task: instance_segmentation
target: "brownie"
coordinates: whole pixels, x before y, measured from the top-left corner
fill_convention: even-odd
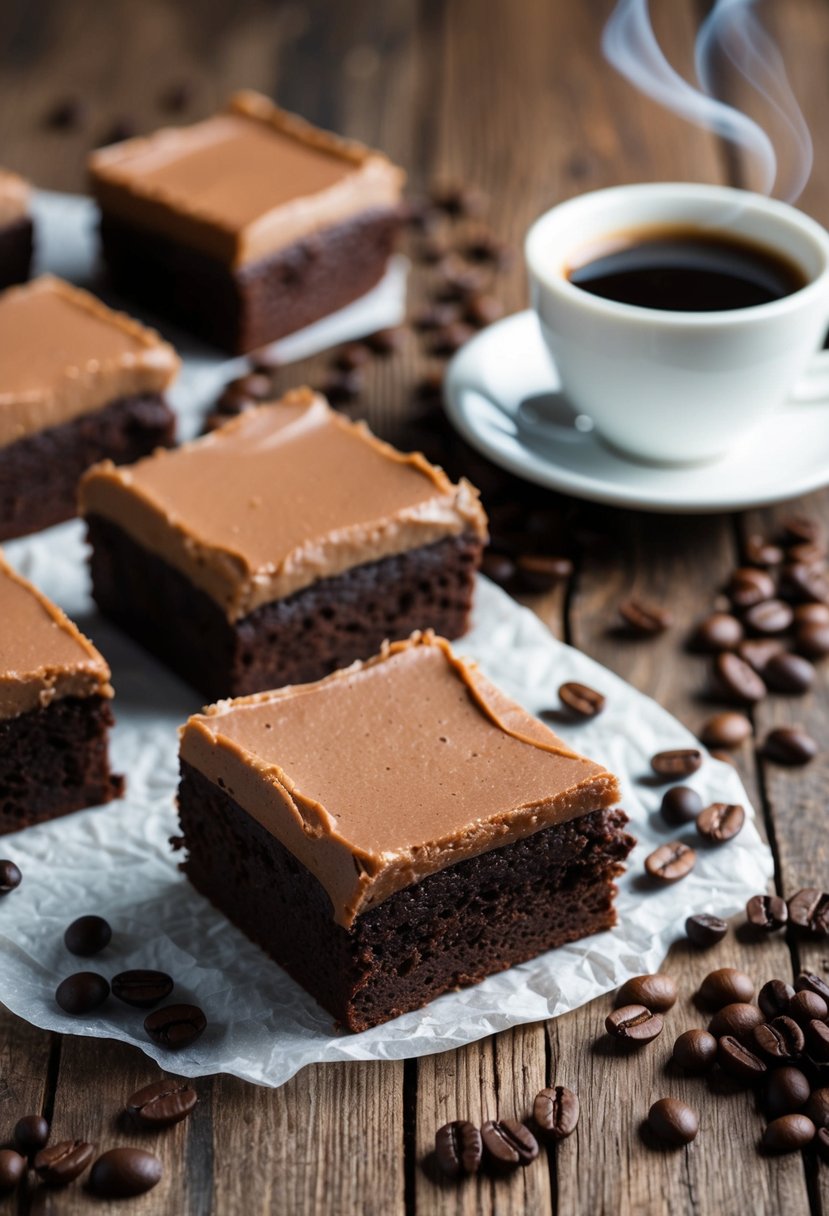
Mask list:
[[[232,97],[225,112],[186,127],[166,129],[95,151],[90,158],[91,189],[100,207],[102,248],[108,271],[119,289],[220,347],[240,354],[291,333],[359,298],[382,278],[401,226],[402,171],[377,152],[314,127],[249,90]]]
[[[113,693],[108,666],[100,654],[59,609],[11,569],[0,554],[0,716],[0,835],[91,806],[102,804],[122,795],[123,779],[109,772],[108,733],[113,721],[110,704]]]
[[[30,190],[27,182],[16,174],[0,168],[0,289],[23,282],[29,277],[33,250],[33,224],[30,213]]]
[[[81,484],[81,508],[89,526],[93,596],[102,611],[212,700],[320,678],[339,667],[374,654],[384,640],[406,637],[416,628],[429,627],[455,638],[465,632],[487,524],[476,492],[466,481],[456,485],[418,454],[403,455],[331,409],[322,397],[304,388],[246,413],[206,437],[122,469],[107,464],[88,471]]]
[[[110,310],[93,296],[49,275],[24,286],[11,288],[0,294],[0,540],[23,535],[72,517],[76,512],[77,483],[84,470],[105,458],[127,463],[173,441],[176,420],[163,394],[179,368],[176,353],[152,331],[120,313]]]
[[[475,666],[457,658],[445,641],[427,633],[385,647],[379,656],[318,682],[215,705],[189,719],[182,732],[179,805],[185,872],[191,882],[345,1026],[357,1032],[424,1005],[438,995],[614,925],[615,880],[632,845],[623,811],[610,809],[618,796],[617,780],[601,766],[581,757],[488,681]]]

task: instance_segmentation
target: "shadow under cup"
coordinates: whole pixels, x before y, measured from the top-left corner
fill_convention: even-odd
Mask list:
[[[735,188],[680,183],[659,183],[616,187],[579,196],[548,211],[530,228],[524,245],[534,306],[568,400],[574,409],[590,417],[600,438],[635,459],[666,465],[698,464],[720,457],[770,412],[785,407],[794,387],[821,346],[829,319],[829,234],[813,220],[789,205]],[[768,249],[800,269],[806,285],[780,298],[750,307],[698,312],[648,308],[595,295],[569,281],[568,268],[580,251],[618,233],[634,233],[662,227],[706,231]]]

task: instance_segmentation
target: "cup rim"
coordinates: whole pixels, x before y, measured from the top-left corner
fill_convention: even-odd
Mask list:
[[[829,233],[815,220],[790,204],[753,192],[734,187],[688,182],[626,183],[583,193],[557,204],[537,218],[527,231],[524,242],[525,261],[531,276],[549,292],[598,316],[609,318],[638,320],[671,328],[740,325],[752,320],[771,319],[808,305],[818,296],[826,292],[829,275]],[[822,259],[822,267],[810,281],[794,292],[779,299],[742,308],[699,312],[650,308],[596,296],[573,283],[563,275],[550,274],[541,255],[548,251],[541,247],[554,221],[588,203],[605,199],[609,202],[635,194],[675,201],[682,198],[749,208],[798,230],[801,235],[811,240]]]

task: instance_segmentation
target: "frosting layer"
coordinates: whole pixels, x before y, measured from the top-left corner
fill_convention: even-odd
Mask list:
[[[29,185],[22,177],[8,170],[0,169],[0,225],[6,225],[29,215],[30,190]]]
[[[156,231],[236,267],[255,261],[312,233],[362,211],[397,207],[404,180],[404,173],[381,154],[318,129],[254,92],[242,92],[231,98],[226,112],[187,127],[162,129],[148,137],[135,138],[92,153],[89,163],[92,191],[103,210]]]
[[[180,757],[229,794],[302,862],[330,894],[335,921],[348,927],[360,913],[438,870],[617,801],[617,780],[601,766],[571,751],[556,735],[489,682],[475,666],[456,657],[447,642],[428,633],[386,647],[381,655],[313,683],[221,702],[190,718],[181,731]]]
[[[403,454],[373,436],[364,424],[351,422],[330,408],[324,398],[305,388],[288,393],[280,402],[251,409],[213,433],[172,451],[159,451],[131,466],[97,465],[84,476],[80,489],[81,513],[109,518],[148,550],[158,554],[216,600],[233,622],[262,605],[285,597],[325,577],[469,530],[486,535],[486,519],[476,491],[466,482],[455,485],[420,454]]]
[[[176,376],[180,362],[173,348],[152,331],[122,313],[111,310],[94,296],[52,276],[45,276],[0,294],[0,447],[100,408],[123,396],[163,390]]]
[[[31,584],[11,569],[0,552],[0,719],[8,719],[66,697],[113,696],[109,668],[102,656],[61,610],[44,596]]]

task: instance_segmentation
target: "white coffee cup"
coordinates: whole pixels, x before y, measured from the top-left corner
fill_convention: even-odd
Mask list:
[[[818,223],[787,204],[734,188],[683,183],[625,185],[585,194],[558,205],[538,219],[527,233],[525,249],[534,306],[570,405],[591,419],[600,438],[629,455],[658,464],[703,463],[721,456],[766,415],[785,406],[787,400],[819,397],[829,378],[829,363],[817,356],[829,322],[829,234]],[[567,276],[568,263],[579,250],[613,234],[664,225],[681,225],[729,234],[780,253],[803,271],[807,285],[785,297],[756,306],[712,312],[683,312],[645,308],[599,297],[573,284]]]

